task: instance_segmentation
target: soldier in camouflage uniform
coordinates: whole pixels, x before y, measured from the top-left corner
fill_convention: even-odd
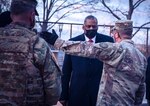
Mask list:
[[[133,41],[131,40],[132,36],[132,29],[133,31],[132,21],[126,20],[128,21],[119,21],[115,23],[114,31],[113,32],[113,36],[116,42],[117,43],[110,43],[106,42],[94,44],[92,44],[88,42],[76,41],[78,42],[72,41],[65,41],[57,37],[58,36],[54,33],[49,33],[49,35],[45,35],[43,38],[48,42],[56,47],[56,48],[64,50],[66,53],[74,55],[87,57],[92,58],[96,58],[103,61],[104,62],[104,66],[98,94],[97,102],[97,106],[139,106],[142,102],[145,90],[145,76],[146,66],[147,64],[145,56],[136,48]]]
[[[43,39],[36,35],[36,33],[31,30],[33,27],[35,23],[35,15],[37,14],[35,11],[37,3],[37,1],[35,0],[13,0],[11,4],[11,15],[13,22],[11,23],[7,26],[3,28],[0,28],[0,106],[51,106],[56,104],[59,98],[61,91],[60,75],[60,71],[53,58],[51,54],[52,54],[48,45]]]

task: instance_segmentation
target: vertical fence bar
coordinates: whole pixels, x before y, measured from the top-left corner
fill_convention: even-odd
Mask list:
[[[73,29],[73,25],[82,25],[84,24],[74,23],[68,23],[62,22],[64,23],[60,22],[48,22],[46,23],[57,24],[70,25],[70,38],[72,38]],[[148,45],[149,37],[149,33],[150,27],[143,27],[140,29],[146,29],[146,47],[145,54],[146,56],[150,55],[148,54],[150,51],[148,46],[149,44]],[[106,26],[104,27],[109,27],[110,29],[114,26],[112,25],[98,25],[98,27],[103,27]],[[35,21],[38,23],[43,23],[43,21]],[[135,28],[141,28],[139,27],[132,27]],[[61,32],[59,34],[61,37]],[[52,25],[51,29],[53,27]],[[60,27],[62,27],[61,25]],[[60,29],[61,31],[61,28]],[[109,33],[110,35],[110,32]]]
[[[149,38],[148,34],[149,36],[149,28],[147,28],[146,41],[146,55],[147,57],[149,53],[149,49],[148,46],[149,48],[148,42]]]
[[[70,38],[72,38],[72,24],[70,24]]]

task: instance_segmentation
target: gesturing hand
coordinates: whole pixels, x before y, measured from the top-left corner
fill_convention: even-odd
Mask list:
[[[58,37],[58,36],[55,31],[56,30],[52,29],[52,34],[51,32],[43,31],[40,33],[40,37],[41,37],[48,43],[52,45],[54,45],[55,42]]]

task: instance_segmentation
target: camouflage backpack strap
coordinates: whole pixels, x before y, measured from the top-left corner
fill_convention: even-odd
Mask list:
[[[36,64],[35,55],[34,57],[34,52],[35,46],[39,40],[39,37],[36,37],[36,39],[33,44],[32,47],[32,51],[31,49],[33,59],[33,63],[39,70],[43,70],[41,71],[40,72],[40,73],[43,79],[44,67],[44,66],[40,64]]]
[[[57,62],[57,60],[55,56],[54,57],[54,52],[53,54],[50,50],[51,58],[53,62],[57,68],[59,73],[61,74],[61,70]],[[47,52],[49,52],[48,50]]]
[[[45,101],[46,99],[45,83],[44,83],[44,78],[43,75],[44,75],[44,65],[41,64],[36,64],[35,56],[34,56],[35,45],[38,43],[40,38],[38,37],[38,35],[36,35],[37,36],[36,39],[34,38],[34,41],[32,41],[33,39],[30,42],[34,45],[31,46],[31,53],[32,53],[33,63],[36,68],[39,69],[40,75],[42,80],[42,84],[43,84],[43,93],[44,93],[43,102],[42,106],[46,106],[46,101]],[[31,42],[34,42],[34,43]],[[44,61],[45,62],[45,61]],[[45,64],[45,63],[44,64]]]
[[[40,64],[36,64],[36,62],[34,54],[35,45],[38,43],[39,39],[38,35],[36,35],[32,37],[30,41],[31,46],[30,50],[31,49],[30,51],[32,55],[32,60],[34,61],[32,61],[34,66],[39,70],[42,81],[43,87],[44,98],[43,99],[44,103],[41,105],[46,106],[45,103],[46,97],[45,99],[46,95],[45,87],[43,75],[44,71],[44,66]]]

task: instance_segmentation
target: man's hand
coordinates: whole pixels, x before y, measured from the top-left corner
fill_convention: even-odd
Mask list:
[[[57,40],[58,36],[55,31],[56,30],[52,29],[52,33],[46,31],[42,31],[40,34],[40,38],[41,37],[48,43],[52,45],[54,45],[55,41]]]

